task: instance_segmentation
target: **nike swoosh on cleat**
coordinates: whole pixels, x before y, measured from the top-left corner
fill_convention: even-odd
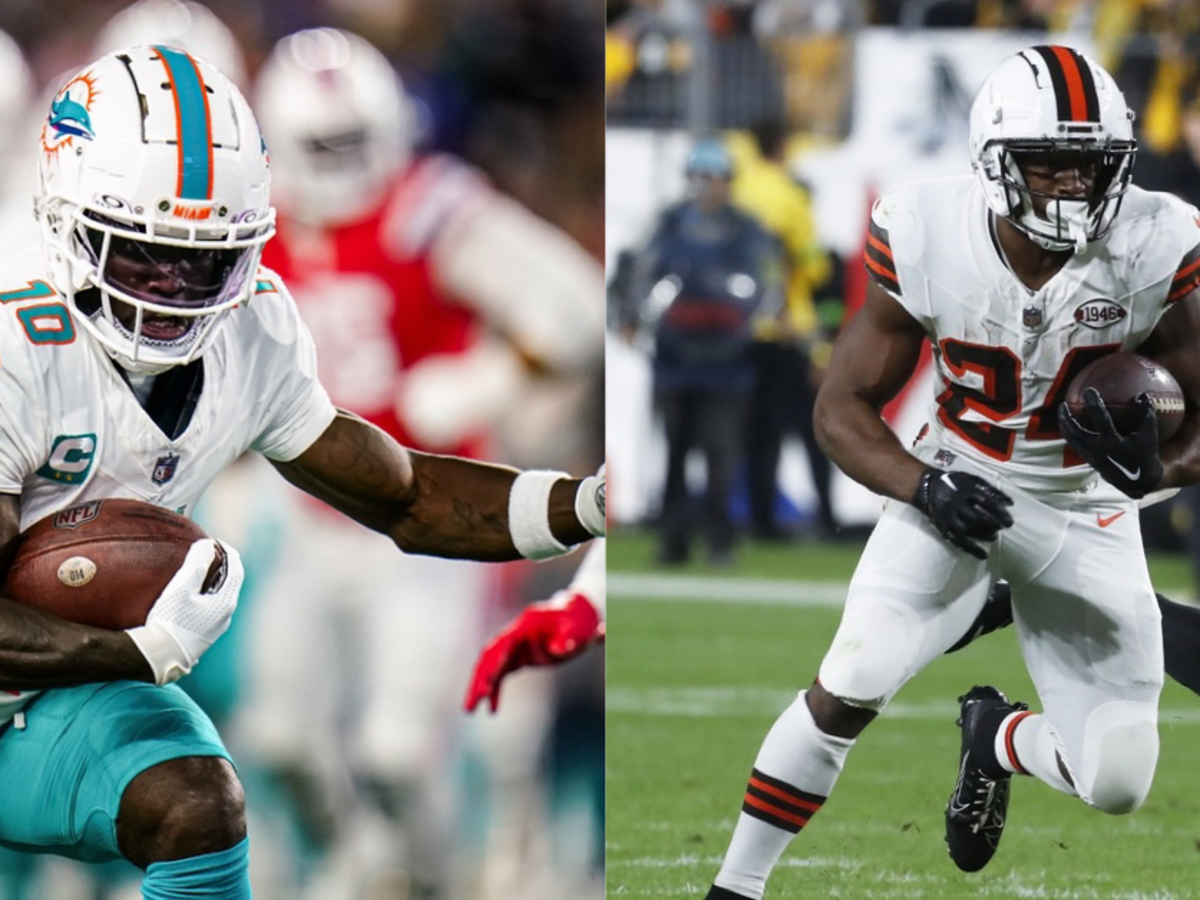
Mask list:
[[[1103,517],[1097,514],[1097,523],[1100,528],[1106,528],[1123,515],[1126,511],[1122,510],[1108,517]]]
[[[1132,471],[1128,470],[1120,463],[1110,457],[1109,458],[1109,462],[1113,464],[1120,472],[1132,481],[1137,481],[1141,473],[1140,467]]]
[[[951,797],[948,805],[950,814],[957,816],[961,816],[970,812],[972,805],[970,801],[962,804],[959,800],[959,795],[958,791],[965,776],[967,764],[967,760],[965,757],[960,766],[959,776],[955,792]]]

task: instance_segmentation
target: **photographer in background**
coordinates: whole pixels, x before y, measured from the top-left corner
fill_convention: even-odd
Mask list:
[[[675,565],[688,559],[693,530],[697,524],[705,534],[711,563],[724,566],[731,561],[735,534],[729,508],[733,473],[741,452],[748,405],[754,382],[754,368],[750,353],[755,319],[776,313],[779,304],[778,259],[775,242],[753,218],[730,203],[731,159],[719,140],[707,137],[696,141],[686,161],[688,188],[685,198],[664,210],[650,238],[635,263],[634,292],[641,301],[641,320],[654,334],[653,386],[655,407],[663,420],[668,450],[667,469],[660,519],[660,562]],[[694,448],[704,455],[708,478],[700,515],[693,515],[686,479],[686,461]]]

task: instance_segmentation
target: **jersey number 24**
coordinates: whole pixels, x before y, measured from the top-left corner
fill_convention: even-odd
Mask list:
[[[1003,462],[1011,457],[1017,431],[1004,425],[1004,421],[1020,413],[1023,408],[1020,359],[1008,348],[969,343],[945,338],[939,344],[946,367],[958,378],[973,373],[982,377],[983,387],[979,389],[948,381],[945,389],[938,397],[938,418],[942,423],[988,456]],[[1041,406],[1032,412],[1025,430],[1025,438],[1031,441],[1062,440],[1058,427],[1057,411],[1074,376],[1094,360],[1120,350],[1120,344],[1075,347],[1067,353]],[[1068,447],[1064,451],[1063,466],[1080,466],[1084,461]],[[978,421],[965,418],[966,411],[978,413],[990,421]]]

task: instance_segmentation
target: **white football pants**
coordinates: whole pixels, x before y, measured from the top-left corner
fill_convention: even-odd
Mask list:
[[[865,549],[851,583],[841,625],[819,670],[820,683],[833,695],[853,705],[881,710],[901,686],[964,634],[979,613],[995,579],[1006,578],[1011,584],[1017,638],[1059,752],[1078,793],[1084,801],[1110,812],[1127,812],[1141,803],[1149,790],[1158,755],[1157,704],[1164,680],[1160,617],[1142,548],[1138,513],[1134,502],[1101,487],[1045,497],[1017,488],[993,472],[958,457],[951,468],[981,475],[1012,498],[1013,523],[990,547],[987,561],[978,560],[945,541],[922,513],[906,503],[889,502]],[[981,672],[977,683],[988,683],[989,673]]]

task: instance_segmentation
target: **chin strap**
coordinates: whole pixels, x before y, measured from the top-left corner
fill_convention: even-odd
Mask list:
[[[1058,205],[1060,212],[1060,222],[1065,221],[1069,237],[1075,253],[1081,253],[1087,248],[1090,213],[1089,204],[1085,201],[1065,201],[1059,200]]]
[[[1036,244],[1044,249],[1055,251],[1073,250],[1077,254],[1085,251],[1089,243],[1088,233],[1090,212],[1088,201],[1059,200],[1057,204],[1060,213],[1057,218],[1059,232],[1066,231],[1067,239],[1052,238],[1037,230],[1035,226],[1053,224],[1051,220],[1039,218],[1030,207],[1015,221]],[[1031,201],[1025,200],[1027,207]]]

